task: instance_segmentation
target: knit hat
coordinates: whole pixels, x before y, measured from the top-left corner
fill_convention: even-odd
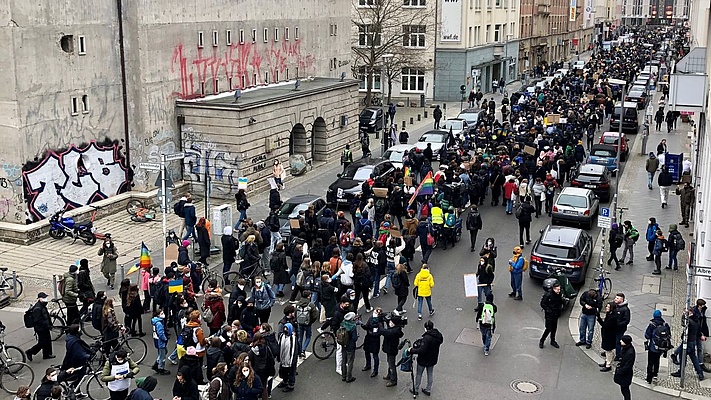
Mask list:
[[[69,272],[72,273],[77,272],[78,268],[77,265],[72,265],[70,266],[69,267]]]
[[[661,318],[662,316],[662,314],[660,310],[655,310],[653,313],[653,318]]]
[[[623,335],[621,338],[621,340],[625,345],[629,345],[632,343],[632,339],[631,336],[627,335]]]
[[[190,245],[190,241],[188,240],[184,240],[181,243],[183,248],[184,247],[188,247]]]

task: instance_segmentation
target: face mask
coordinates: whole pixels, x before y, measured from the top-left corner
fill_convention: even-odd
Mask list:
[[[48,301],[48,299],[46,298],[41,298],[40,301],[44,303],[47,303]]]
[[[49,380],[55,382],[56,382],[58,378],[58,374],[53,374],[52,376],[51,374]]]
[[[483,262],[480,262],[480,265],[483,265],[481,266],[485,265],[485,262],[481,261]]]
[[[249,372],[251,371],[247,370],[243,370],[242,373],[245,378],[247,378],[249,376]]]
[[[240,290],[243,290],[245,286],[246,285],[237,285]]]
[[[159,318],[164,319],[165,319],[165,314],[163,313],[162,312],[159,316]]]
[[[262,285],[262,282],[255,282],[255,284],[258,288],[259,287]]]

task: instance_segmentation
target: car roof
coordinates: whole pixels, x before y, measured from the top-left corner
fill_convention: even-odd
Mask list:
[[[548,245],[561,245],[574,246],[582,232],[582,229],[562,226],[555,226],[549,225],[542,234],[541,243]]]
[[[445,121],[445,123],[451,121],[461,121],[466,122],[466,120],[462,118],[458,118],[459,117],[455,118],[450,118]]]
[[[572,187],[564,187],[561,192],[560,194],[567,194],[577,196],[587,196],[588,192],[592,192],[588,189]]]
[[[637,94],[636,95],[642,96],[644,91],[643,89],[633,89],[635,90],[629,90],[631,91],[627,94],[630,96]]]
[[[591,174],[600,175],[604,173],[607,168],[606,166],[597,164],[584,164],[586,165],[582,165],[579,169],[579,173]]]
[[[448,131],[446,130],[441,129],[439,130],[430,130],[425,132],[420,136],[423,136],[429,134],[435,134],[444,135],[448,134]]]
[[[369,106],[371,107],[366,107],[363,111],[367,110],[371,111],[375,111],[382,110],[382,108],[381,107]]]
[[[605,131],[607,132],[603,132],[602,136],[610,136],[619,137],[620,133],[615,131]],[[623,138],[625,135],[623,132],[622,134]]]
[[[415,144],[398,144],[390,147],[385,151],[392,151],[401,152],[408,151],[416,146],[413,145]]]
[[[458,114],[477,114],[481,112],[481,110],[473,108],[467,108],[463,110]]]
[[[293,196],[283,203],[300,204],[305,204],[310,203],[319,199],[320,197],[316,195],[310,194],[303,194],[301,195]]]
[[[632,102],[625,102],[624,106],[626,107],[624,108],[631,108],[629,109],[635,108],[636,110],[637,104],[638,103]],[[620,102],[616,102],[618,103],[615,103],[615,107],[617,108],[621,107],[621,103]]]
[[[602,150],[608,150],[614,152],[616,151],[615,147],[611,145],[603,144],[593,144],[593,146],[591,148],[591,152],[595,150],[601,149]]]

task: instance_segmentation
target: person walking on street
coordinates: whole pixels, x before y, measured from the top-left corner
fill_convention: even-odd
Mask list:
[[[654,118],[655,124],[655,129],[658,133],[661,130],[662,122],[663,124],[665,116],[664,113],[663,108],[660,107],[655,114]]]
[[[662,139],[658,145],[657,144],[656,152],[658,157],[661,155],[666,155],[668,152],[668,147],[666,141],[666,139]],[[665,164],[661,161],[660,162],[661,164]]]
[[[397,297],[397,305],[395,310],[401,313],[405,313],[407,309],[404,309],[405,302],[407,301],[409,290],[410,285],[408,273],[407,268],[403,263],[399,263],[396,267],[391,279],[391,283],[394,289],[394,292]]]
[[[513,255],[509,262],[509,270],[511,277],[511,285],[512,291],[508,297],[512,297],[516,300],[523,300],[522,293],[522,282],[523,272],[525,271],[526,261],[524,255],[523,257],[521,247],[517,246],[513,248]]]
[[[504,94],[505,87],[506,85],[504,77],[501,77],[498,83],[498,86],[500,94]]]
[[[700,322],[699,317],[695,314],[693,308],[685,314],[687,318],[687,347],[686,354],[690,357],[693,366],[700,382],[705,379],[701,365],[701,361],[697,356],[696,339],[699,332],[701,322]],[[672,361],[675,365],[680,363],[679,356],[683,350],[680,345],[672,356]],[[680,369],[675,372],[671,373],[670,376],[675,377],[680,377],[682,372]]]
[[[673,178],[671,174],[668,169],[668,165],[663,165],[660,173],[657,180],[657,184],[659,185],[661,202],[661,207],[665,208],[667,204],[668,198],[669,189],[673,182]]]
[[[664,352],[666,358],[666,353],[671,347],[671,330],[669,326],[662,317],[661,310],[655,310],[649,324],[646,329],[644,336],[646,340],[645,343],[648,353],[646,376],[647,383],[651,384],[653,380],[656,381],[659,369],[660,358]]]
[[[636,355],[631,336],[625,335],[620,338],[619,344],[622,348],[620,360],[615,370],[614,377],[614,382],[619,385],[624,400],[631,400],[630,387],[632,382],[633,372]]]
[[[196,211],[193,202],[191,198],[188,198],[185,203],[183,209],[185,221],[186,228],[186,232],[182,239],[185,240],[192,236],[195,241],[198,239],[196,234],[195,227],[197,223]]]
[[[272,171],[272,175],[274,179],[278,189],[280,190],[284,189],[284,186],[282,180],[285,175],[285,171],[282,165],[278,159],[275,159],[273,165]]]
[[[466,228],[470,234],[470,252],[474,252],[476,245],[476,241],[478,233],[482,228],[482,219],[476,204],[471,204],[470,211],[466,221]]]
[[[691,186],[690,182],[685,182],[682,188],[677,187],[676,193],[680,198],[681,215],[682,221],[679,223],[683,225],[687,228],[689,228],[689,221],[691,208],[695,201],[695,190]]]
[[[685,248],[685,243],[683,238],[681,234],[677,229],[677,224],[670,224],[669,231],[668,245],[669,255],[668,264],[665,269],[672,269],[673,266],[674,271],[678,271],[678,263],[677,256],[679,252]]]
[[[650,217],[649,219],[645,237],[648,243],[647,247],[648,251],[648,255],[646,258],[647,261],[653,261],[654,257],[653,252],[656,239],[656,231],[660,228],[656,221],[656,217]]]
[[[372,369],[371,378],[378,376],[379,366],[379,355],[381,343],[380,338],[380,333],[382,314],[382,310],[380,307],[376,307],[373,312],[372,316],[365,323],[360,325],[366,332],[363,344],[363,350],[365,354],[365,365],[361,371],[367,371]],[[371,361],[371,355],[372,357],[372,364]]]
[[[607,261],[608,267],[614,259],[616,265],[615,270],[620,270],[620,262],[618,259],[616,252],[622,245],[624,241],[623,235],[617,223],[612,223],[608,238],[608,242],[610,247],[610,256]]]
[[[496,326],[495,319],[495,315],[497,311],[497,307],[494,303],[494,298],[493,293],[490,292],[486,294],[486,303],[479,303],[476,312],[477,317],[475,322],[479,323],[482,338],[482,342],[484,349],[484,355],[488,356],[489,354],[492,336],[495,331]]]
[[[439,105],[436,105],[435,110],[433,110],[434,125],[434,129],[440,129],[440,121],[442,117],[442,110],[441,110]]]
[[[101,271],[107,282],[107,284],[113,291],[114,287],[115,274],[117,270],[117,264],[116,260],[118,257],[118,253],[110,234],[106,234],[104,242],[98,252],[98,256],[103,256],[101,264]]]
[[[386,387],[393,387],[397,385],[397,375],[396,358],[398,353],[399,341],[404,335],[400,326],[395,325],[392,318],[387,318],[391,315],[386,314],[384,322],[384,326],[380,331],[380,333],[383,338],[382,351],[386,354],[388,366],[388,370],[387,375],[382,378],[387,381]]]
[[[628,265],[632,265],[634,260],[634,246],[639,238],[639,233],[629,220],[623,221],[624,239],[624,246],[622,256],[619,263],[624,263]],[[626,257],[629,252],[629,261],[625,262]]]
[[[666,238],[665,239],[663,233],[660,228],[656,232],[656,238],[654,243],[653,256],[654,256],[655,270],[651,273],[654,275],[661,275],[661,259],[662,253],[669,251],[669,244]]]
[[[249,209],[250,205],[247,199],[246,193],[244,189],[239,189],[235,196],[236,204],[236,208],[239,212],[239,218],[237,222],[233,228],[238,231],[241,225],[247,218],[247,210]]]
[[[430,317],[435,314],[435,310],[433,307],[431,297],[432,289],[435,284],[434,279],[429,270],[429,266],[425,262],[414,279],[413,284],[416,288],[418,307],[418,320],[422,321],[422,310],[423,300],[426,299]]]
[[[417,363],[414,387],[414,391],[411,387],[410,393],[417,397],[421,382],[423,373],[426,369],[427,375],[427,383],[426,388],[421,390],[425,395],[430,396],[432,388],[434,372],[434,368],[438,361],[439,351],[440,347],[443,342],[443,336],[434,326],[433,322],[430,320],[424,323],[425,332],[422,334],[422,338],[415,341],[415,344],[420,343],[419,346],[414,345],[409,349],[409,353],[417,355]]]
[[[606,305],[605,312],[605,316],[604,321],[599,314],[596,319],[601,326],[601,347],[604,352],[600,354],[604,359],[602,363],[599,364],[600,372],[607,372],[611,371],[612,364],[615,358],[616,338],[618,315],[616,311],[617,305],[615,302],[610,302]]]
[[[672,130],[674,125],[674,119],[673,112],[670,110],[666,112],[665,121],[667,124],[667,133],[671,133]]]
[[[535,214],[535,208],[531,204],[531,200],[530,196],[526,196],[521,204],[519,204],[516,214],[518,220],[519,230],[519,239],[520,247],[524,249],[524,232],[525,230],[526,239],[525,244],[527,245],[531,243],[530,234],[530,225],[532,221],[532,215]]]
[[[647,171],[648,179],[647,184],[648,182],[648,189],[651,190],[653,189],[653,182],[654,176],[659,168],[660,163],[658,159],[653,152],[650,152],[648,158],[645,163],[645,170]]]
[[[26,350],[25,352],[29,361],[32,361],[34,355],[39,353],[40,349],[43,354],[43,359],[51,359],[56,357],[53,353],[50,331],[52,326],[49,313],[47,309],[48,295],[44,292],[39,292],[37,296],[37,301],[32,310],[32,327],[37,337],[37,343],[32,347]]]
[[[582,307],[582,311],[580,316],[579,329],[579,340],[576,344],[576,346],[584,346],[589,350],[591,347],[594,334],[594,330],[597,316],[600,312],[602,307],[602,298],[599,294],[596,289],[591,289],[582,294],[579,302]]]
[[[550,290],[543,294],[540,305],[544,312],[545,325],[545,329],[539,343],[539,348],[544,348],[545,341],[550,334],[550,345],[558,349],[560,347],[556,340],[557,324],[563,308],[563,304],[560,283],[555,282]]]
[[[296,332],[292,323],[285,323],[279,335],[279,350],[276,355],[276,359],[280,363],[279,370],[279,377],[283,379],[282,383],[276,387],[282,387],[282,392],[290,392],[294,390],[297,364],[300,350]]]
[[[399,134],[399,143],[402,144],[407,144],[409,140],[409,134],[406,130],[404,125],[403,125]]]
[[[707,368],[704,362],[703,349],[703,345],[709,335],[709,329],[705,313],[707,308],[705,299],[700,298],[696,300],[696,305],[693,310],[699,321],[699,328],[696,339],[697,358],[703,371],[711,374],[711,369]]]
[[[343,171],[345,171],[348,166],[353,162],[353,155],[349,144],[346,144],[344,149],[341,155],[341,163],[343,166]]]
[[[630,310],[626,299],[624,293],[617,293],[614,300],[616,304],[615,312],[617,315],[617,324],[615,346],[616,353],[615,361],[619,361],[621,354],[620,338],[626,333],[627,327],[631,320]]]
[[[477,288],[478,292],[477,301],[478,299],[478,304],[482,304],[487,294],[492,293],[492,286],[495,276],[494,272],[494,268],[491,264],[487,263],[487,259],[482,257],[480,259],[476,274],[478,284]]]

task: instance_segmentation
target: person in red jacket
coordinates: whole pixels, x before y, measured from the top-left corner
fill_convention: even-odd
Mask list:
[[[210,287],[205,295],[204,306],[210,309],[213,315],[213,319],[208,324],[210,335],[213,335],[219,331],[226,320],[225,307],[222,296],[221,289],[217,287],[217,282],[214,280],[210,280]]]
[[[506,214],[511,215],[513,212],[513,205],[514,199],[517,194],[517,186],[515,178],[511,178],[503,185],[506,210]]]

